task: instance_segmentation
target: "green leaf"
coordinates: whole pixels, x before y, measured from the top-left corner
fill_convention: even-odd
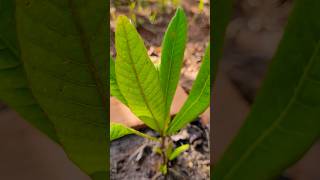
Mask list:
[[[34,97],[29,88],[27,80],[23,66],[20,60],[20,56],[18,48],[17,41],[15,26],[14,14],[15,10],[15,6],[14,1],[8,0],[0,0],[0,69],[0,99],[20,114],[24,118],[29,122],[56,142],[58,141],[54,128],[47,116],[43,111]]]
[[[298,0],[294,2],[294,7],[282,40],[274,57],[270,66],[269,71],[250,114],[240,131],[230,146],[229,146],[220,162],[215,166],[213,174],[213,179],[225,180],[272,179],[281,173],[288,167],[301,158],[306,151],[319,139],[320,131],[320,123],[319,119],[320,115],[320,57],[320,22],[318,17],[320,16],[320,1],[308,0]]]
[[[217,71],[218,63],[222,56],[225,37],[225,34],[227,26],[228,25],[231,18],[233,7],[234,0],[215,0],[211,2],[212,11],[213,25],[211,37],[211,41],[213,45],[212,49],[213,55],[212,62],[213,60],[212,66],[213,74],[213,78],[217,77],[216,76]]]
[[[115,63],[111,56],[109,62],[110,75],[109,77],[110,79],[110,92],[111,96],[113,96],[117,98],[119,100],[124,104],[127,105],[127,103],[125,99],[121,93],[119,89],[118,84],[116,79],[115,68]]]
[[[172,101],[175,94],[180,75],[181,68],[184,56],[184,52],[187,38],[187,19],[182,9],[178,8],[175,15],[170,22],[166,32],[165,33],[162,46],[162,52],[160,70],[160,81],[162,89],[164,93],[166,108],[166,112],[169,113]]]
[[[161,133],[163,133],[165,116],[164,113],[164,98],[160,84],[159,75],[148,55],[145,47],[143,41],[134,27],[125,16],[119,16],[117,23],[115,36],[115,40],[117,55],[116,66],[116,77],[120,91],[127,101],[127,103],[132,112],[151,128]]]
[[[142,133],[131,128],[125,126],[121,124],[115,123],[111,123],[110,126],[110,141],[117,139],[129,134],[135,134],[142,137],[155,141],[157,141],[159,140],[155,138],[146,134]]]
[[[107,68],[108,50],[107,19],[108,11],[106,2],[102,0],[79,1],[73,0],[64,1],[50,0],[28,0],[24,1],[16,1],[16,24],[22,59],[31,90],[40,105],[54,125],[58,137],[69,158],[85,172],[89,175],[96,176],[106,175],[108,159],[107,137],[106,131],[108,127],[107,104]]]
[[[114,140],[122,137],[129,134],[133,134],[133,130],[132,132],[130,128],[123,126],[125,125],[112,123],[110,125],[110,141],[113,141]]]
[[[177,157],[183,152],[189,149],[190,145],[189,144],[186,144],[182,145],[175,149],[171,154],[169,158],[169,160],[173,160]]]
[[[200,70],[196,79],[193,85],[190,93],[188,98],[181,109],[169,125],[169,127],[167,131],[168,135],[174,133],[179,130],[192,121],[199,115],[207,109],[210,103],[210,44],[209,44],[206,50]]]

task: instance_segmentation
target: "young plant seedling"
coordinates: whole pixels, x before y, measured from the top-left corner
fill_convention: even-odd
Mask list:
[[[115,61],[110,56],[110,87],[111,95],[115,97],[128,107],[135,115],[149,127],[159,133],[160,138],[153,137],[120,124],[111,123],[110,138],[111,141],[128,134],[135,134],[159,142],[160,146],[156,150],[162,157],[162,163],[160,170],[163,174],[167,174],[168,162],[174,159],[181,153],[189,148],[188,144],[183,145],[174,149],[170,136],[176,133],[208,108],[210,100],[210,45],[207,47],[199,73],[193,85],[188,98],[181,109],[175,117],[171,120],[170,113],[170,109],[172,102],[179,80],[181,67],[184,57],[184,53],[187,37],[187,19],[183,10],[178,8],[165,33],[162,48],[162,52],[161,63],[159,68],[153,64],[148,55],[142,39],[131,22],[127,17],[123,16],[118,17],[115,35],[115,40],[117,56]]]

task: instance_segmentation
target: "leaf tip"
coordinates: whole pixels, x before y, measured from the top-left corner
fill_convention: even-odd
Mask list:
[[[179,7],[176,9],[175,17],[176,16],[182,16],[186,18],[185,12],[184,12],[183,8]]]
[[[131,22],[128,18],[127,16],[123,15],[119,15],[116,22],[117,22],[117,26],[124,24],[130,23],[131,25]]]

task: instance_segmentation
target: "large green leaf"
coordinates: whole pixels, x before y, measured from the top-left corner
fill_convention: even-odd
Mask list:
[[[14,1],[10,0],[0,0],[0,85],[0,99],[8,105],[14,109],[23,117],[33,125],[47,135],[52,139],[58,143],[58,139],[55,133],[54,127],[35,99],[30,90],[28,84],[23,67],[20,60],[20,56],[17,44],[16,35],[14,15],[15,10],[15,6]]]
[[[166,108],[167,113],[169,113],[172,101],[176,90],[180,75],[181,67],[183,60],[187,36],[187,19],[182,9],[178,8],[175,15],[170,22],[166,32],[164,36],[162,47],[162,52],[160,70],[160,82],[164,93]]]
[[[296,0],[294,3],[294,8],[286,29],[284,36],[274,57],[270,67],[269,72],[250,114],[245,123],[231,145],[227,150],[221,160],[214,168],[213,178],[221,180],[249,180],[257,179],[261,180],[274,178],[292,164],[302,157],[303,155],[319,137],[320,133],[320,66],[320,1],[308,0]]]
[[[110,92],[111,96],[113,96],[117,98],[119,100],[124,104],[127,105],[127,103],[125,99],[121,93],[119,88],[118,85],[116,78],[115,69],[115,63],[112,57],[110,57],[109,62],[109,66],[110,74],[109,79],[110,77]]]
[[[188,98],[181,109],[169,125],[167,132],[171,134],[179,130],[192,121],[200,114],[205,111],[208,107],[210,103],[210,46],[209,44],[206,50],[200,70],[192,88]]]
[[[109,125],[107,121],[107,75],[106,64],[108,59],[107,26],[108,21],[107,17],[108,11],[106,2],[103,0],[70,0],[66,1],[54,0],[26,0],[28,1],[16,0],[16,21],[18,38],[21,52],[21,56],[28,79],[30,87],[39,104],[48,116],[55,127],[57,136],[70,159],[78,165],[81,169],[94,178],[99,178],[106,179],[107,163],[107,155],[108,153],[106,131]]]
[[[143,41],[134,27],[125,16],[119,16],[117,23],[115,37],[115,41],[117,54],[116,67],[116,77],[120,91],[125,98],[130,109],[135,114],[150,127],[159,132],[162,133],[164,126],[165,115],[164,100],[162,91],[160,84],[159,75],[148,55],[145,47]]]

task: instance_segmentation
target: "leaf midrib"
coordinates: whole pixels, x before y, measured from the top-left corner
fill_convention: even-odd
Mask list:
[[[137,70],[134,63],[131,52],[131,47],[130,49],[129,41],[127,33],[126,27],[123,27],[123,30],[126,37],[125,38],[126,44],[128,49],[128,53],[130,61],[130,63],[132,66],[134,73],[134,74],[136,78],[139,89],[140,92],[147,107],[147,108],[151,114],[151,115],[155,121],[155,123],[157,127],[159,132],[161,132],[161,129],[156,117],[155,116],[152,111],[150,106],[147,100],[144,92],[142,87],[140,83],[141,83],[140,79],[138,75]]]
[[[169,65],[169,72],[167,78],[167,84],[164,95],[166,95],[163,97],[168,97],[168,90],[171,83],[170,83],[171,81],[170,80],[172,67],[173,61],[173,51],[176,45],[177,40],[177,36],[174,40],[173,44],[173,48],[172,46],[169,61],[170,62]],[[165,98],[166,102],[165,103],[166,107],[166,111],[169,111],[167,112],[166,113],[166,114],[169,113],[170,106],[168,105],[169,103],[167,98]],[[178,23],[180,19],[179,15],[178,17],[177,15],[177,20],[176,20],[177,22],[174,27],[176,33],[176,29],[178,25]],[[179,74],[180,76],[180,71]]]
[[[70,7],[72,17],[75,24],[75,26],[80,36],[80,41],[82,48],[84,52],[84,57],[87,62],[90,73],[92,78],[95,82],[97,89],[98,92],[101,98],[103,108],[107,111],[107,101],[106,92],[104,92],[103,84],[101,79],[97,70],[96,64],[95,64],[93,59],[92,58],[92,54],[89,41],[88,40],[89,38],[87,37],[85,32],[81,24],[80,16],[79,15],[75,7],[74,0],[69,0],[69,9]]]
[[[293,95],[291,99],[288,103],[284,110],[279,116],[271,125],[270,127],[263,132],[260,136],[252,145],[240,158],[237,163],[232,163],[234,164],[233,168],[230,169],[229,173],[224,176],[224,179],[227,179],[233,175],[234,173],[240,166],[250,155],[255,149],[268,135],[274,131],[279,124],[283,121],[290,109],[294,104],[297,100],[298,94],[299,94],[304,81],[304,80],[308,78],[308,74],[311,67],[316,58],[314,58],[314,57],[320,49],[320,41],[318,41],[318,43],[314,52],[310,60],[307,64],[303,73],[297,85]]]

